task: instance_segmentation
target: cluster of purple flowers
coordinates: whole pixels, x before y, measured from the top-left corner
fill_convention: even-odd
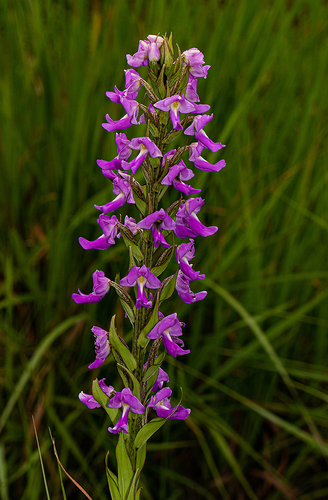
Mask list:
[[[190,282],[204,279],[205,275],[193,269],[191,261],[195,255],[194,239],[198,236],[208,237],[218,231],[216,226],[207,227],[199,220],[198,215],[205,201],[200,197],[192,197],[202,191],[187,184],[194,175],[193,170],[185,165],[182,156],[188,154],[188,160],[197,169],[208,172],[219,172],[225,165],[224,159],[212,164],[201,156],[204,150],[218,151],[225,146],[209,138],[204,129],[214,116],[205,114],[211,107],[206,104],[200,104],[197,92],[197,82],[199,78],[206,78],[209,66],[204,64],[204,56],[196,47],[185,51],[173,62],[172,40],[165,37],[150,35],[139,43],[138,51],[132,55],[127,55],[127,63],[134,68],[148,66],[148,79],[144,79],[135,69],[125,69],[125,88],[122,92],[115,85],[114,92],[105,93],[112,102],[120,104],[125,111],[121,119],[115,121],[107,114],[103,128],[109,132],[126,130],[133,125],[146,125],[146,135],[129,140],[124,132],[116,132],[117,156],[112,160],[96,160],[104,175],[112,182],[115,198],[104,205],[94,205],[101,213],[97,221],[103,233],[94,242],[79,237],[79,244],[85,249],[105,250],[122,236],[127,246],[131,245],[132,251],[139,265],[131,261],[128,273],[117,283],[106,277],[103,271],[96,270],[93,274],[93,288],[91,293],[85,295],[79,291],[72,296],[76,303],[99,302],[114,287],[122,301],[129,305],[132,312],[132,323],[136,345],[132,346],[133,357],[137,360],[134,377],[140,376],[140,384],[145,373],[155,362],[161,343],[171,356],[189,354],[181,339],[183,323],[179,321],[177,312],[164,317],[158,310],[155,322],[152,314],[161,301],[161,294],[167,283],[174,278],[176,291],[182,300],[187,304],[204,299],[207,291],[193,292],[190,287]],[[163,384],[169,382],[168,376],[162,368],[158,368],[157,377],[150,390],[143,392],[139,399],[132,393],[133,383],[116,393],[114,388],[105,384],[105,378],[99,381],[100,388],[108,398],[108,409],[123,409],[118,421],[108,429],[111,433],[128,432],[129,411],[146,417],[143,421],[145,425],[149,408],[153,408],[159,417],[166,419],[185,419],[191,411],[179,405],[172,408],[170,403],[171,389]],[[109,333],[99,327],[93,326],[96,359],[88,368],[98,368],[112,351],[120,349],[110,344]],[[127,215],[123,224],[116,215],[108,216],[126,203],[135,204],[142,216],[139,222]],[[172,186],[181,196],[173,208],[157,207],[168,186]],[[164,272],[165,255],[171,256],[175,255],[178,266],[177,273],[163,281],[157,277]],[[181,134],[194,137],[194,142],[180,148],[166,151],[167,144]],[[101,406],[94,396],[81,392],[78,398],[91,409]],[[141,324],[145,317],[150,325],[145,346],[138,344],[139,335],[147,323]],[[142,187],[133,176],[141,168],[147,184]],[[148,107],[136,100],[142,88],[150,102]],[[148,361],[144,364],[144,357],[149,340],[154,341],[150,350]],[[135,303],[128,295],[127,289],[135,287]],[[174,245],[173,233],[179,238],[186,241]],[[152,261],[156,251],[160,254],[157,265]],[[146,312],[140,315],[144,307]]]

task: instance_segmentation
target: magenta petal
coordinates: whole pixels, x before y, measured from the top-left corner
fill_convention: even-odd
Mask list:
[[[172,338],[169,333],[165,330],[162,335],[162,338],[164,346],[168,353],[175,357],[178,355],[190,354],[190,350],[185,350],[178,346],[172,339]]]
[[[108,427],[108,431],[111,433],[116,434],[123,431],[123,432],[127,434],[128,432],[127,424],[130,407],[129,406],[124,404],[122,413],[118,421],[114,427]]]
[[[106,119],[108,123],[102,123],[103,128],[108,131],[111,132],[117,130],[123,130],[129,128],[132,124],[132,122],[127,113],[124,117],[117,121],[112,120],[107,113],[106,118]]]
[[[79,237],[79,242],[83,249],[90,250],[88,249],[106,250],[110,245],[108,242],[107,238],[103,235],[93,241],[86,240],[85,238],[81,237]]]
[[[198,234],[204,237],[209,236],[214,234],[218,229],[216,226],[212,226],[208,227],[204,226],[199,220],[197,216],[193,213],[192,213],[188,221],[189,223],[190,228],[196,232]]]
[[[164,237],[160,228],[159,229],[155,223],[152,228],[152,233],[154,241],[154,245],[156,249],[157,249],[159,245],[160,245],[165,248],[169,248],[170,246],[171,245],[167,243]]]
[[[217,172],[221,170],[222,168],[226,166],[226,164],[225,160],[221,160],[215,164],[211,164],[205,160],[200,156],[194,160],[194,166],[203,171],[213,172]],[[191,162],[190,158],[189,159]]]
[[[85,394],[83,391],[81,391],[78,397],[79,397],[80,401],[86,405],[89,409],[100,408],[101,406],[94,398],[92,395]]]
[[[105,381],[105,378],[99,380],[99,385],[102,391],[109,397],[113,396],[114,393],[115,395],[115,391],[113,387],[111,386],[107,386],[104,381]]]
[[[78,294],[74,293],[72,295],[73,300],[77,303],[92,303],[99,302],[101,299],[102,301],[103,296],[101,296],[97,295],[93,292],[87,295],[88,294],[84,294],[78,290],[79,293]]]
[[[188,185],[181,181],[175,180],[174,179],[173,184],[174,188],[188,196],[192,194],[196,194],[201,192],[201,189],[197,189],[192,187],[193,186]]]
[[[94,205],[97,209],[102,211],[104,213],[112,212],[124,205],[126,200],[126,197],[122,191],[114,200],[102,206]]]

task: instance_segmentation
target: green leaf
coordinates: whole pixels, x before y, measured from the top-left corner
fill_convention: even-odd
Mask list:
[[[175,248],[174,241],[174,235],[173,237],[173,245],[169,248],[164,251],[159,258],[153,268],[151,268],[151,272],[157,277],[166,269],[174,253]]]
[[[95,400],[99,403],[109,416],[114,425],[115,425],[119,412],[119,410],[117,409],[112,408],[108,408],[109,397],[102,391],[99,385],[98,379],[97,378],[93,381],[92,386],[92,394]]]
[[[123,286],[116,282],[111,281],[111,287],[112,285],[114,289],[115,287],[116,292],[122,304],[123,301],[133,312],[133,315],[135,315],[136,308],[134,302],[130,296],[125,290]]]
[[[148,396],[149,394],[152,390],[152,388],[156,381],[158,374],[158,370],[162,363],[165,357],[166,353],[166,351],[164,351],[155,358],[155,362],[154,365],[150,366],[147,370],[144,375],[143,380],[147,381],[147,391],[146,395]]]
[[[136,467],[138,470],[138,475],[139,477],[141,473],[145,463],[146,457],[146,447],[147,449],[146,443],[138,449],[136,455]]]
[[[133,327],[135,320],[135,308],[131,309],[131,307],[125,302],[121,299],[120,300],[121,304],[130,321],[130,322]]]
[[[140,500],[140,498],[142,487],[140,487],[136,493],[136,498],[135,496],[136,500]]]
[[[144,195],[144,193],[141,187],[138,183],[134,182],[131,185],[133,191],[133,195],[135,202],[136,206],[143,216],[145,216],[147,209],[146,199]]]
[[[177,43],[178,51],[178,57],[173,67],[173,71],[169,79],[168,80],[170,86],[172,89],[174,85],[177,81],[181,75],[182,68],[182,64],[181,51]]]
[[[174,141],[176,139],[181,135],[182,131],[183,130],[173,130],[167,134],[164,138],[163,140],[163,144],[167,145]]]
[[[154,433],[158,430],[165,424],[166,420],[167,419],[160,418],[158,417],[149,422],[142,427],[139,431],[135,439],[135,440],[134,444],[136,449],[138,449],[142,447]]]
[[[132,232],[126,227],[122,224],[118,222],[118,226],[120,230],[120,232],[127,247],[128,249],[131,245],[132,246],[133,254],[136,259],[140,262],[143,261],[144,257],[139,247],[136,239]]]
[[[156,86],[162,99],[166,96],[166,89],[163,78],[164,76],[165,64],[162,65],[161,71],[158,78],[156,82]]]
[[[171,50],[171,45],[166,37],[164,37],[164,51],[165,69],[165,73],[168,77],[170,75],[172,71],[173,59],[173,50]]]
[[[137,368],[137,364],[135,359],[133,355],[117,334],[115,326],[115,319],[116,315],[114,315],[111,320],[110,328],[109,333],[109,341],[113,348],[116,349],[119,354],[122,358],[126,366],[132,371],[133,371]]]
[[[119,365],[118,363],[117,367],[120,367],[130,378],[133,384],[133,395],[137,397],[140,401],[140,383],[137,379],[132,373],[130,373],[132,372],[122,365]]]
[[[138,470],[136,470],[128,492],[126,498],[126,500],[135,500],[135,493],[136,485],[138,477]]]
[[[127,452],[126,447],[125,440],[123,431],[119,436],[118,442],[116,448],[116,455],[118,470],[118,484],[120,493],[122,498],[125,499],[127,495],[134,475],[130,459]]]
[[[142,382],[146,382],[147,381],[156,373],[156,379],[158,374],[159,368],[159,366],[157,365],[153,365],[149,367],[145,373],[142,379]]]
[[[158,97],[154,91],[152,86],[149,84],[143,79],[141,79],[142,85],[143,85],[150,100],[152,104],[156,103],[158,101]],[[139,106],[145,111],[142,105],[139,102]],[[145,105],[145,107],[147,110],[147,112],[150,112],[148,108]]]
[[[178,270],[177,270],[175,274],[167,278],[163,281],[159,291],[159,298],[160,302],[161,302],[171,297],[174,292],[175,288],[175,286]]]
[[[120,361],[121,360],[117,359],[117,369],[120,375],[125,388],[129,388],[129,379],[127,377],[125,372],[122,368],[123,365],[120,365]]]
[[[111,495],[111,500],[122,500],[122,498],[119,491],[118,484],[118,479],[116,475],[108,468],[108,458],[109,452],[107,452],[105,461],[106,471],[107,480]]]
[[[147,381],[147,396],[152,392],[152,388],[156,381],[158,376],[159,366],[156,372],[155,370],[152,375],[151,375]]]
[[[138,345],[143,348],[146,347],[149,342],[149,340],[147,337],[148,334],[157,323],[159,320],[158,316],[159,300],[159,296],[158,294],[157,299],[154,308],[149,321],[140,333],[139,337],[138,338]]]
[[[129,248],[129,273],[131,269],[136,266],[136,261],[135,263],[132,247],[132,245],[129,245],[128,250]]]
[[[156,126],[151,122],[149,122],[149,125],[150,131],[153,137],[158,138],[159,136],[159,132]]]

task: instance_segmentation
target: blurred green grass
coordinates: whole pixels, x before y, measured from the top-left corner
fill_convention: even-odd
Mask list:
[[[185,342],[193,352],[182,360],[169,359],[168,371],[178,398],[180,385],[184,388],[184,405],[193,409],[187,426],[176,421],[166,426],[150,444],[144,478],[145,499],[295,499],[307,500],[327,498],[327,404],[328,306],[326,242],[328,225],[327,181],[328,45],[328,4],[322,0],[284,0],[168,1],[4,0],[0,6],[0,80],[1,98],[0,117],[1,178],[0,187],[1,261],[0,304],[1,393],[0,496],[5,500],[16,498],[33,500],[46,497],[30,415],[35,417],[52,500],[62,498],[59,477],[48,431],[50,425],[62,463],[95,500],[108,498],[103,459],[108,448],[112,464],[115,441],[100,413],[87,411],[76,398],[81,389],[88,392],[94,373],[88,373],[87,364],[92,360],[93,342],[90,327],[96,323],[105,327],[114,312],[118,314],[118,326],[128,339],[130,333],[113,291],[100,305],[76,306],[70,296],[78,288],[89,290],[93,270],[102,268],[109,277],[125,269],[126,259],[122,243],[104,252],[83,252],[77,241],[78,235],[94,239],[98,234],[94,204],[106,201],[112,189],[95,164],[97,158],[111,159],[116,155],[114,138],[100,127],[106,112],[118,119],[120,111],[105,98],[105,91],[124,86],[125,53],[135,53],[138,42],[150,33],[172,33],[182,50],[198,46],[211,66],[207,80],[199,83],[200,102],[210,103],[214,117],[207,132],[213,140],[225,143],[226,168],[216,176],[197,171],[193,185],[201,187],[205,201],[203,221],[220,226],[215,236],[196,242],[195,268],[207,274],[204,286],[209,292],[205,301],[189,307],[177,299],[166,305],[168,313],[178,309],[180,319],[186,321]],[[116,375],[112,361],[96,373],[115,385]],[[83,498],[66,479],[67,498]],[[215,153],[206,158],[215,161]]]

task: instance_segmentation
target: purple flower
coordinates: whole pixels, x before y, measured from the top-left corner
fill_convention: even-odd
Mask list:
[[[111,218],[103,214],[100,215],[97,221],[103,231],[103,235],[93,241],[89,241],[82,237],[79,238],[79,242],[82,247],[87,250],[89,249],[104,250],[108,248],[111,245],[115,244],[115,238],[117,235],[117,227],[118,219],[114,214]]]
[[[85,394],[82,390],[78,396],[80,400],[80,401],[87,405],[89,409],[100,408],[101,406],[94,398],[92,395]],[[108,386],[104,383],[105,379],[105,378],[99,380],[99,385],[102,391],[109,397],[113,396],[115,394],[115,390],[112,386]]]
[[[152,301],[147,299],[145,291],[145,287],[152,289],[156,289],[160,287],[161,283],[159,279],[153,275],[149,269],[144,265],[141,267],[134,266],[130,271],[127,276],[121,279],[120,283],[122,286],[126,286],[131,287],[137,285],[137,295],[136,306],[138,310],[142,306],[149,308],[152,306]]]
[[[181,192],[182,192],[188,196],[191,194],[195,194],[201,192],[201,189],[196,189],[182,181],[190,180],[194,175],[191,169],[188,169],[182,159],[177,165],[173,165],[169,170],[168,174],[165,176],[161,182],[161,184],[166,185],[171,185],[173,184],[174,188]]]
[[[196,78],[202,77],[206,78],[208,70],[211,67],[208,65],[203,66],[204,62],[204,57],[202,53],[196,48],[192,48],[187,50],[182,53],[182,58],[185,63],[189,65],[190,69],[190,73]]]
[[[204,131],[203,128],[213,119],[213,114],[209,115],[199,115],[195,116],[192,123],[184,132],[187,135],[195,135],[195,137],[199,142],[203,146],[208,149],[210,149],[213,153],[226,146],[220,143],[216,143],[211,140]]]
[[[196,293],[192,292],[189,286],[190,280],[180,269],[177,276],[176,285],[176,289],[181,299],[187,304],[204,299],[208,293],[205,291]]]
[[[114,427],[109,427],[108,431],[115,434],[122,431],[128,434],[127,424],[128,420],[129,410],[131,409],[133,413],[139,414],[143,414],[145,410],[144,406],[140,402],[132,393],[129,388],[124,388],[121,392],[117,392],[115,396],[109,401],[108,408],[122,408],[122,413],[118,421]]]
[[[125,75],[126,87],[124,91],[120,91],[115,85],[114,92],[106,92],[106,96],[113,102],[122,102],[123,98],[125,98],[130,101],[133,101],[137,96],[140,88],[142,84],[142,79],[136,71],[132,69],[127,69],[129,70],[125,70]]]
[[[175,223],[169,215],[165,211],[162,207],[161,209],[147,216],[142,220],[138,223],[138,227],[144,229],[148,229],[152,228],[152,232],[154,240],[154,244],[155,248],[158,248],[159,244],[163,247],[168,248],[171,246],[166,242],[161,230],[174,230],[175,226]]]
[[[109,132],[111,132],[117,130],[123,130],[129,128],[132,124],[130,117],[126,114],[119,120],[116,121],[112,120],[108,114],[106,114],[106,117],[107,123],[102,123],[102,127]]]
[[[176,313],[174,313],[161,319],[149,333],[148,336],[149,339],[156,339],[161,337],[163,342],[164,346],[168,353],[175,357],[178,355],[182,355],[190,353],[190,350],[185,350],[180,347],[177,343],[178,343],[183,347],[184,345],[182,340],[178,338],[182,335],[182,331],[181,326],[184,326],[184,323],[180,323]]]
[[[73,293],[72,296],[73,300],[77,303],[90,303],[99,302],[108,292],[110,288],[111,281],[105,275],[103,271],[96,270],[92,275],[93,279],[93,292],[87,295],[82,293],[78,290],[79,294]]]
[[[132,56],[128,54],[127,56],[127,61],[129,65],[134,67],[145,66],[148,64],[148,60],[152,62],[160,60],[160,54],[159,49],[163,42],[163,38],[159,36],[153,35],[148,35],[148,41],[144,40],[139,41],[138,51]]]
[[[192,48],[187,50],[182,53],[182,59],[191,67],[198,66],[202,66],[205,62],[203,53],[197,48]]]
[[[151,407],[155,409],[158,417],[164,418],[169,420],[178,419],[186,419],[192,410],[186,409],[180,405],[173,408],[171,407],[170,398],[172,393],[171,388],[167,387],[162,389],[156,394],[152,396],[148,407]],[[174,410],[176,410],[174,414],[171,415]]]
[[[129,65],[134,67],[145,66],[148,64],[148,54],[149,42],[144,40],[140,40],[139,43],[138,47],[138,51],[132,56],[130,54],[126,54],[127,62]]]
[[[139,230],[139,227],[135,219],[126,215],[124,221],[124,226],[128,228],[133,234],[134,235],[138,234]],[[119,233],[118,238],[121,236]]]
[[[150,106],[149,104],[148,108],[153,115],[155,114],[157,117],[157,113],[153,105],[150,102]],[[148,123],[147,122],[146,119],[145,114],[140,115],[139,124],[143,123],[144,124]]]
[[[152,389],[153,392],[157,392],[159,390],[163,388],[164,382],[169,382],[169,377],[167,373],[161,368],[159,366],[159,369],[158,376]],[[147,364],[146,362],[143,366],[144,371],[147,365]]]
[[[147,137],[141,137],[139,138],[135,138],[130,141],[129,148],[135,150],[139,150],[139,155],[129,163],[124,160],[122,162],[122,167],[124,170],[131,169],[132,174],[134,175],[136,171],[142,163],[149,153],[151,157],[161,157],[162,154],[158,147]]]
[[[187,100],[195,103],[200,101],[199,97],[197,93],[197,79],[190,74],[189,75],[189,79],[186,88],[185,96]]]
[[[174,149],[172,150],[171,150],[166,153],[165,154],[162,161],[162,167],[166,166],[165,165],[166,159],[168,163],[169,162],[171,161],[177,151],[178,150]]]
[[[105,116],[107,123],[101,123],[104,129],[110,132],[117,130],[123,130],[129,128],[132,124],[136,124],[138,123],[137,119],[139,110],[139,105],[137,101],[128,99],[123,95],[119,94],[120,90],[119,92],[116,88],[117,92],[114,93],[110,92],[107,93],[111,100],[115,102],[120,102],[123,106],[126,112],[126,113],[120,120],[116,121],[112,120],[108,114]]]
[[[176,224],[175,233],[179,238],[194,237],[200,235],[204,237],[209,236],[215,233],[219,229],[215,226],[206,227],[201,223],[196,215],[199,211],[204,202],[201,198],[191,198],[180,206],[177,212],[175,222]]]
[[[127,69],[129,70],[124,70],[125,76],[125,78],[126,96],[131,99],[136,99],[137,96],[140,88],[142,85],[142,79],[138,73],[138,72],[133,69]]]
[[[200,271],[194,271],[192,268],[192,264],[189,264],[189,261],[193,259],[195,251],[194,244],[194,240],[190,238],[189,243],[183,243],[178,246],[176,250],[176,259],[179,265],[182,272],[186,275],[188,279],[193,280],[201,280],[205,278],[205,274],[200,274]]]
[[[95,347],[96,359],[93,363],[88,366],[89,369],[98,368],[105,360],[110,353],[110,344],[108,340],[108,332],[99,327],[95,326],[90,330],[93,332],[95,339]]]
[[[161,100],[154,104],[155,107],[163,111],[170,111],[170,116],[174,129],[179,130],[184,130],[180,122],[179,114],[180,112],[185,113],[195,112],[195,105],[185,99],[184,95],[180,96],[181,95],[174,95]]]
[[[94,205],[94,207],[102,211],[103,213],[115,211],[118,208],[124,205],[126,201],[129,203],[135,203],[133,196],[132,188],[130,184],[130,176],[124,172],[119,171],[113,180],[113,193],[117,195],[115,199],[108,203],[102,206]]]
[[[164,382],[169,382],[169,377],[168,375],[163,369],[159,368],[159,371],[158,376],[154,385],[153,386],[152,391],[155,392],[156,392],[163,388]]]
[[[189,161],[192,161],[197,168],[203,171],[213,172],[217,172],[221,170],[226,164],[225,160],[221,160],[213,165],[208,162],[200,155],[203,149],[202,145],[198,143],[192,143],[189,147],[190,154]]]
[[[110,171],[114,169],[120,169],[121,167],[122,160],[127,160],[132,153],[132,149],[130,147],[130,140],[127,138],[125,133],[116,133],[115,141],[117,145],[118,155],[113,160],[109,161],[101,160],[102,159],[97,160],[98,166],[103,170],[103,174],[108,177],[112,180],[115,178],[115,174],[111,173],[110,175],[105,171]]]

